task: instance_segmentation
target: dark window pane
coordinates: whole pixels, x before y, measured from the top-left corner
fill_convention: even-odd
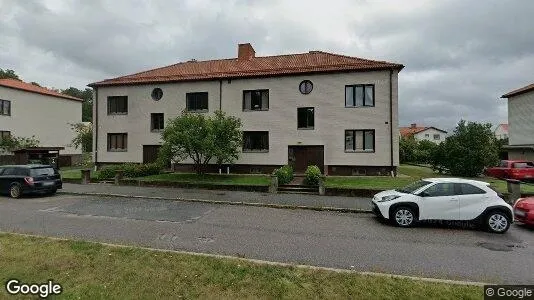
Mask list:
[[[109,97],[108,98],[108,113],[112,114],[119,113],[127,113],[128,111],[128,97],[126,96],[111,96]]]
[[[254,90],[252,91],[243,91],[243,110],[268,110],[269,106],[269,90]]]
[[[463,195],[478,194],[483,194],[487,193],[483,190],[477,187],[470,184],[463,183],[459,185],[461,186],[461,192]]]
[[[297,118],[298,128],[313,128],[314,126],[314,108],[298,108],[297,114]]]
[[[425,192],[430,196],[428,197],[433,197],[450,196],[455,195],[454,187],[454,183],[439,183],[432,186],[425,190]]]
[[[206,92],[200,92],[196,93],[187,93],[186,96],[186,107],[188,111],[208,110],[208,93]]]
[[[246,151],[264,151],[268,150],[269,147],[268,142],[268,132],[254,132],[250,131],[252,132],[244,132],[243,146],[243,150]]]
[[[365,88],[365,106],[374,106],[374,86],[372,85],[366,85]]]
[[[350,130],[346,130],[345,133],[345,150],[350,151],[356,150],[354,148],[354,131]]]
[[[375,137],[374,131],[370,131],[370,130],[364,132],[364,150],[374,150],[374,135]]]

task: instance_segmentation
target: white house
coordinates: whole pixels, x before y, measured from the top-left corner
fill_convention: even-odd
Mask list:
[[[419,141],[424,140],[430,141],[438,144],[445,140],[447,133],[446,131],[439,129],[435,127],[418,126],[415,122],[408,127],[399,127],[401,137],[406,137],[413,136],[415,140]]]
[[[71,162],[79,160],[81,155],[81,149],[76,149],[70,146],[74,134],[69,124],[81,122],[82,114],[82,99],[72,97],[41,87],[15,79],[0,79],[0,139],[7,136],[28,137],[35,136],[40,142],[40,147],[65,147],[60,153],[64,160]]]
[[[508,124],[500,124],[495,128],[494,133],[495,137],[498,139],[507,139],[509,135],[508,126]]]
[[[506,94],[500,97],[508,100],[509,145],[504,147],[508,150],[509,159],[528,160],[534,161],[534,84],[530,84],[530,85],[517,89]]]
[[[291,164],[297,172],[303,172],[308,165],[315,164],[328,174],[388,174],[398,167],[398,101],[397,97],[398,73],[403,67],[399,64],[365,59],[317,51],[307,53],[258,57],[250,44],[239,44],[237,58],[203,61],[195,60],[90,84],[94,89],[94,160],[97,165],[127,162],[150,162],[155,160],[161,140],[160,133],[168,119],[177,116],[184,110],[199,113],[210,113],[221,110],[240,118],[243,124],[244,142],[240,158],[229,168],[233,172],[269,172],[282,165]],[[191,162],[183,161],[178,169],[190,170]]]

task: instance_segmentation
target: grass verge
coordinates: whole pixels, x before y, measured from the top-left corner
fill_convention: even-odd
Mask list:
[[[398,173],[406,176],[393,177],[381,176],[348,176],[344,177],[338,176],[328,176],[326,179],[326,187],[339,188],[370,189],[377,190],[395,189],[406,185],[421,178],[438,177],[449,177],[451,176],[436,173],[430,168],[421,166],[407,165],[401,165],[398,169]],[[507,185],[506,181],[488,177],[480,177],[478,178],[468,178],[471,179],[489,182],[497,190],[502,193],[507,193]],[[521,188],[522,193],[534,193],[534,184],[528,185],[522,183]]]
[[[373,276],[289,267],[256,264],[242,260],[217,258],[133,248],[124,248],[79,241],[62,241],[45,238],[31,237],[9,234],[0,234],[0,279],[3,283],[12,277],[27,283],[41,283],[51,279],[63,286],[63,293],[59,298],[80,299],[121,299],[126,298],[149,299],[178,299],[182,298],[195,299],[271,299],[275,298],[294,299],[324,298],[335,299],[483,299],[483,291],[481,287],[424,282],[415,280]],[[0,292],[0,298],[9,298],[3,287]]]
[[[164,174],[160,174],[143,177],[137,179],[148,181],[166,181],[187,183],[211,184],[216,185],[256,185],[267,186],[270,182],[270,177],[263,175],[241,175],[209,174],[200,175],[191,173],[168,173]]]

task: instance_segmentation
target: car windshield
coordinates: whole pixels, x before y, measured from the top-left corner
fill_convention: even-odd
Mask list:
[[[42,168],[34,168],[30,169],[30,176],[34,177],[41,176],[47,176],[54,175],[54,169],[50,167],[46,167]]]
[[[399,189],[396,189],[395,191],[403,193],[408,193],[412,194],[413,193],[417,190],[431,183],[432,182],[421,180],[419,180],[409,185]]]

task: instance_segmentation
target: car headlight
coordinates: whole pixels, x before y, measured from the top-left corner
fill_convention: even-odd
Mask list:
[[[384,202],[391,201],[400,197],[399,195],[388,195],[390,196],[385,196],[381,198],[381,199],[377,201],[379,202]]]

